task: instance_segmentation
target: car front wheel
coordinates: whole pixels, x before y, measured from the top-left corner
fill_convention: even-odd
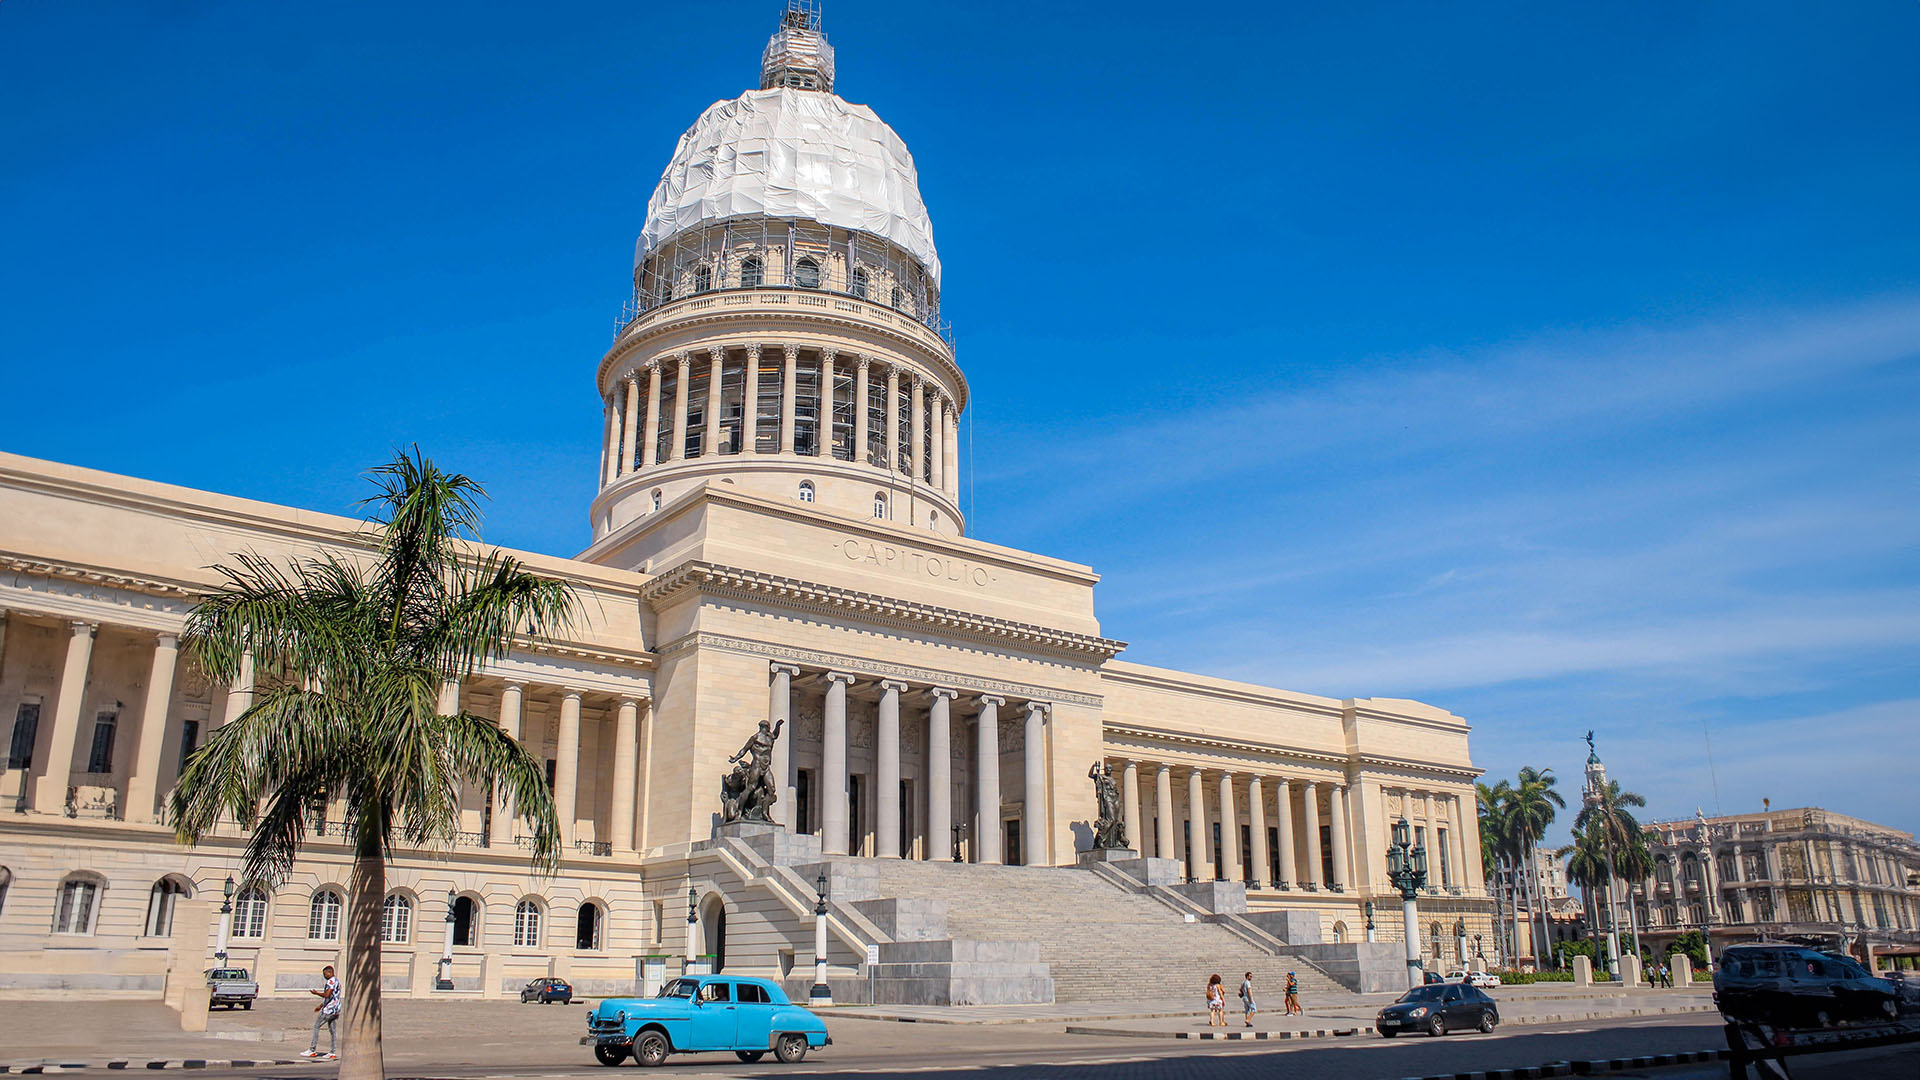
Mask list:
[[[594,1056],[601,1066],[616,1066],[626,1059],[627,1053],[626,1049],[615,1044],[607,1043],[598,1043],[594,1048]]]
[[[780,1036],[775,1049],[776,1056],[780,1062],[789,1064],[800,1063],[806,1055],[808,1048],[806,1036],[795,1033],[789,1033]]]
[[[1490,1034],[1494,1031],[1497,1024],[1497,1019],[1491,1010],[1487,1010],[1482,1013],[1479,1024],[1479,1030],[1483,1033]]]
[[[648,1031],[636,1036],[633,1041],[633,1054],[637,1063],[642,1066],[652,1067],[661,1065],[665,1060],[669,1051],[669,1044],[663,1033],[656,1031]]]
[[[760,1061],[765,1055],[767,1051],[761,1050],[741,1050],[736,1052],[736,1055],[742,1062],[753,1063]]]
[[[1443,1036],[1447,1033],[1447,1026],[1442,1016],[1435,1014],[1430,1019],[1427,1026],[1428,1035],[1436,1037]]]

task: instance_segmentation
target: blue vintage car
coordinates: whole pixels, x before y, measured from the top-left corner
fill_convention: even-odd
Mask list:
[[[806,1009],[791,1003],[781,988],[767,979],[715,975],[681,977],[668,982],[654,998],[611,998],[601,1001],[588,1015],[588,1029],[597,1061],[604,1066],[619,1065],[630,1053],[639,1065],[659,1066],[670,1053],[733,1052],[744,1062],[757,1062],[770,1051],[783,1063],[801,1062],[810,1048],[832,1045],[823,1021]]]

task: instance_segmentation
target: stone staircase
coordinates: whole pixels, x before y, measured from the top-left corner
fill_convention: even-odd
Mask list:
[[[1024,867],[835,857],[834,863],[873,877],[879,896],[904,900],[941,900],[947,903],[946,926],[952,939],[985,942],[1034,942],[1051,972],[1056,1002],[1091,1003],[1189,998],[1201,1010],[1207,977],[1218,972],[1227,986],[1230,1010],[1239,1008],[1235,993],[1243,973],[1252,970],[1262,1009],[1279,1010],[1286,973],[1296,972],[1305,1004],[1352,1000],[1350,992],[1305,960],[1271,953],[1221,925],[1202,921],[1191,922],[1149,894],[1128,891],[1085,869],[1066,867]]]

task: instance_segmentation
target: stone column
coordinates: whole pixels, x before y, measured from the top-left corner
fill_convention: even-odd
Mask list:
[[[1252,869],[1252,878],[1249,882],[1249,888],[1267,889],[1271,887],[1272,876],[1267,839],[1266,813],[1262,778],[1257,772],[1248,777],[1248,807]]]
[[[1174,838],[1174,818],[1170,771],[1170,765],[1163,762],[1156,765],[1155,775],[1156,819],[1154,857],[1166,859],[1180,859]]]
[[[167,714],[177,662],[177,636],[163,633],[157,636],[141,716],[137,749],[128,778],[125,820],[147,824],[156,820],[156,782],[162,754]]]
[[[854,445],[852,462],[870,464],[867,447],[869,430],[868,399],[870,390],[869,371],[872,358],[859,354],[854,362],[855,378],[854,396],[855,400],[853,437]]]
[[[622,699],[618,707],[613,750],[613,777],[609,803],[610,824],[609,839],[615,853],[632,853],[634,846],[634,821],[638,727],[638,703],[634,698]]]
[[[97,625],[82,621],[72,621],[49,739],[46,761],[35,786],[33,808],[43,813],[59,813],[64,808],[91,657]]]
[[[1045,732],[1046,704],[1030,701],[1026,706],[1024,730],[1024,766],[1023,853],[1025,865],[1036,866],[1050,865],[1050,818],[1047,796],[1048,787],[1046,773]]]
[[[1144,837],[1140,834],[1140,792],[1138,778],[1137,762],[1130,759],[1123,763],[1121,788],[1124,826],[1127,842],[1137,851],[1144,853],[1146,846]]]
[[[1318,797],[1317,784],[1312,781],[1302,781],[1302,790],[1304,829],[1306,836],[1306,885],[1311,890],[1322,888],[1324,873],[1320,846]]]
[[[898,471],[900,467],[898,428],[898,416],[900,399],[900,367],[889,365],[887,376],[887,386],[884,430],[888,469]]]
[[[522,684],[509,682],[505,685],[501,694],[499,724],[503,732],[517,742],[521,736]],[[490,839],[490,846],[503,847],[510,845],[514,839],[513,817],[515,809],[503,790],[496,789]]]
[[[669,461],[684,460],[686,451],[691,373],[691,353],[676,353],[677,371],[674,422],[669,448]]]
[[[1298,867],[1295,851],[1290,782],[1283,777],[1276,780],[1276,808],[1278,843],[1278,870],[1275,877],[1281,889],[1290,889],[1295,881]]]
[[[759,391],[761,345],[749,344],[746,348],[746,357],[743,387],[742,453],[757,453],[757,414]]]
[[[955,404],[952,400],[942,397],[942,436],[944,453],[946,460],[943,471],[946,493],[957,500],[959,484],[959,469],[956,422],[957,418]]]
[[[461,683],[456,678],[443,681],[440,693],[438,697],[436,707],[440,715],[451,716],[458,714],[460,710]]]
[[[907,686],[899,681],[884,680],[880,683],[881,695],[877,711],[875,739],[876,772],[875,787],[876,856],[883,858],[901,857],[899,796],[900,778],[900,696]]]
[[[1349,883],[1348,863],[1349,841],[1347,830],[1347,816],[1344,805],[1348,789],[1344,784],[1335,784],[1329,788],[1329,819],[1332,849],[1332,862],[1333,880],[1330,885],[1334,891],[1345,891]]]
[[[1453,826],[1451,832],[1454,848],[1453,883],[1466,888],[1470,887],[1471,877],[1466,859],[1466,848],[1464,840],[1464,807],[1460,796],[1457,794],[1452,797],[1453,809]],[[1650,888],[1647,896],[1654,896]]]
[[[911,377],[910,400],[910,429],[912,465],[911,478],[917,482],[922,481],[927,471],[925,445],[926,441],[925,386],[923,379],[917,373]]]
[[[639,414],[638,410],[640,397],[637,379],[630,374],[622,383],[624,399],[624,418],[620,448],[620,457],[617,473],[622,475],[632,472],[636,466],[636,445],[639,435]]]
[[[1004,698],[992,695],[981,695],[977,721],[975,778],[978,813],[974,846],[976,863],[1000,864],[1003,860],[1000,827],[1001,798],[999,768],[998,707],[1006,703]]]
[[[706,457],[722,454],[725,428],[723,419],[724,405],[724,363],[726,351],[723,347],[709,347],[710,367],[709,388],[706,401],[706,427],[704,447]]]
[[[1223,771],[1219,781],[1219,803],[1220,827],[1222,836],[1221,853],[1222,865],[1218,876],[1227,881],[1243,880],[1242,862],[1239,850],[1238,827],[1239,821],[1235,803],[1232,773]]]
[[[251,706],[254,692],[254,661],[250,651],[242,654],[237,679],[228,689],[222,717],[222,726],[235,722]]]
[[[782,345],[779,350],[786,354],[787,361],[786,366],[780,369],[780,453],[793,454],[793,422],[794,412],[800,401],[800,345]]]
[[[603,408],[603,449],[601,477],[603,487],[611,484],[615,478],[616,474],[618,439],[618,420],[617,399],[610,393],[605,400]]]
[[[802,832],[805,824],[797,820],[797,794],[792,755],[792,680],[801,673],[795,665],[773,662],[770,666],[771,680],[769,702],[769,721],[779,728],[773,749],[771,765],[777,795],[775,819],[786,821],[785,828],[791,832]]]
[[[926,779],[927,803],[928,860],[945,861],[952,859],[952,820],[953,794],[952,789],[951,702],[959,692],[950,688],[936,687],[930,690]]]
[[[656,358],[647,360],[645,364],[648,375],[648,385],[643,443],[641,447],[641,462],[643,468],[656,464],[660,412],[659,408],[661,387],[660,361]]]
[[[816,434],[812,456],[831,459],[834,434],[834,390],[837,349],[830,346],[824,346],[819,349],[818,367],[820,374],[816,407]]]
[[[569,688],[564,689],[559,718],[556,753],[556,766],[553,797],[560,828],[560,838],[563,849],[570,849],[573,844],[577,822],[577,777],[581,722],[581,691]]]
[[[822,781],[818,797],[821,801],[821,834],[823,854],[847,855],[849,848],[849,822],[846,693],[855,676],[837,672],[828,672],[826,685],[822,747]]]
[[[1203,772],[1199,767],[1192,767],[1188,779],[1189,811],[1188,837],[1190,854],[1189,877],[1195,880],[1207,880],[1212,878],[1210,839],[1204,796]]]

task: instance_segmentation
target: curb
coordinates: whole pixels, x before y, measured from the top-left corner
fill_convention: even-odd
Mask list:
[[[1586,1076],[1626,1070],[1662,1067],[1726,1060],[1732,1056],[1730,1051],[1722,1049],[1621,1058],[1554,1062],[1536,1066],[1406,1078],[1406,1080],[1532,1080],[1543,1077]]]
[[[1066,1034],[1112,1037],[1233,1041],[1249,1041],[1364,1036],[1379,1037],[1371,1025],[1364,1024],[1354,1027],[1297,1031],[1243,1031],[1239,1032],[1187,1031],[1141,1031],[1068,1024]],[[1500,1027],[1532,1026],[1603,1019],[1717,1012],[1717,1006],[1708,1007],[1579,1014],[1553,1014],[1502,1021]],[[1191,1016],[1190,1012],[1177,1015]]]
[[[124,1056],[95,1065],[89,1061],[48,1061],[39,1065],[0,1065],[0,1074],[12,1074],[16,1076],[36,1076],[50,1072],[80,1072],[89,1068],[226,1068],[260,1068],[266,1065],[313,1065],[317,1060],[310,1057],[158,1057],[149,1061],[133,1061]]]

